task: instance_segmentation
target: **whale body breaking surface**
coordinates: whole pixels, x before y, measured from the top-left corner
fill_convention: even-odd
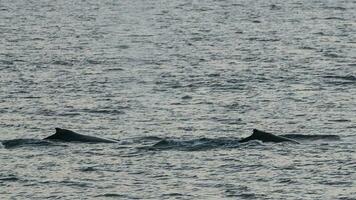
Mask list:
[[[300,143],[292,139],[286,137],[274,135],[274,134],[262,131],[255,129],[253,129],[253,131],[252,135],[243,139],[239,141],[240,143],[247,142],[253,140],[258,140],[264,142],[273,142],[277,143],[282,142],[290,142],[298,144]]]
[[[56,129],[56,133],[48,137],[44,138],[44,140],[51,140],[65,142],[76,142],[95,143],[116,143],[119,141],[115,140],[109,139],[92,136],[85,135],[73,132],[73,131],[65,129],[58,128],[54,128]]]
[[[154,142],[148,149],[164,150],[165,149],[173,149],[198,150],[225,147],[231,148],[239,146],[239,144],[247,143],[251,141],[256,141],[276,143],[285,142],[295,144],[299,144],[304,141],[329,140],[329,141],[340,140],[340,137],[336,135],[314,135],[292,134],[277,135],[267,132],[255,129],[253,129],[253,133],[249,136],[244,138],[204,138],[185,140],[174,138],[146,137],[141,138],[143,141],[135,139],[135,142],[144,143],[148,140]],[[118,143],[123,141],[81,134],[80,134],[70,130],[59,128],[55,128],[56,132],[49,136],[42,139],[19,139],[1,140],[0,145],[6,148],[11,148],[25,146],[67,146],[63,143]]]
[[[58,128],[54,128],[56,129],[56,133],[48,137],[44,138],[44,140],[51,140],[65,142],[76,142],[97,143],[116,143],[119,141],[109,139],[92,136],[85,135],[74,132],[70,130]],[[240,143],[248,142],[249,141],[254,140],[258,140],[264,142],[273,142],[277,143],[282,142],[290,142],[298,144],[299,142],[296,141],[292,139],[286,137],[274,135],[274,134],[255,129],[253,129],[253,132],[251,136],[245,138],[238,141]]]

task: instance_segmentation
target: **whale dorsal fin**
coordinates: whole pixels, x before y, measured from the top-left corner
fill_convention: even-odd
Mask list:
[[[48,137],[44,138],[45,139],[51,139],[53,140],[67,138],[65,137],[71,135],[76,134],[72,131],[68,130],[59,128],[55,128],[56,131],[55,134],[52,135]]]
[[[58,128],[55,128],[56,132],[55,134],[62,135],[72,134],[76,134],[76,133],[70,130]]]
[[[58,136],[56,137],[66,137],[64,138],[73,137],[77,137],[82,135],[80,134],[75,132],[67,129],[56,128],[56,133],[54,134]]]
[[[298,143],[298,142],[291,139],[280,136],[275,135],[271,133],[262,131],[257,129],[253,129],[253,133],[248,137],[241,140],[239,141],[242,142],[246,142],[252,140],[259,140],[263,142],[285,142],[290,141],[288,142]]]
[[[273,134],[263,131],[257,129],[253,129],[253,133],[252,136],[259,137],[265,136],[269,136],[273,135]]]
[[[100,143],[117,143],[117,141],[109,139],[102,138],[93,136],[85,135],[80,134],[67,129],[55,128],[56,132],[52,135],[43,139],[54,140],[55,140],[67,142],[81,142]]]

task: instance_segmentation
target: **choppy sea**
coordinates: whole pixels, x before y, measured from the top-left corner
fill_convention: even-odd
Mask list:
[[[0,141],[13,141],[8,145],[0,145],[0,199],[245,199],[356,200],[356,0],[288,0],[284,1],[268,0],[82,0],[78,1],[58,0],[0,0]],[[301,144],[250,142],[241,145],[237,139],[249,136],[254,128],[278,134],[335,135],[341,139],[302,140]],[[63,143],[49,144],[40,140],[54,133],[56,127],[69,129],[82,134],[118,139],[120,143],[108,144]]]

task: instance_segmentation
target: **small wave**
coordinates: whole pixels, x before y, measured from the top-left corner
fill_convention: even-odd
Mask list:
[[[9,149],[10,148],[22,147],[33,146],[56,146],[59,144],[52,143],[52,142],[39,139],[14,139],[10,140],[5,140],[1,141],[1,142],[4,147]],[[63,146],[62,144],[61,146]]]

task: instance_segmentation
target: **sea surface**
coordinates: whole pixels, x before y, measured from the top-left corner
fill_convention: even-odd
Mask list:
[[[171,0],[78,0],[0,0],[0,142],[0,199],[231,199],[356,200],[356,0],[350,0]],[[54,133],[56,127],[73,130],[78,133],[121,140],[114,144],[51,143],[40,140]],[[239,139],[249,136],[254,128],[277,134],[301,134],[321,137],[313,140],[303,139],[300,144],[286,143],[265,143],[256,141],[240,144]],[[338,135],[341,139],[330,139],[324,135]]]

